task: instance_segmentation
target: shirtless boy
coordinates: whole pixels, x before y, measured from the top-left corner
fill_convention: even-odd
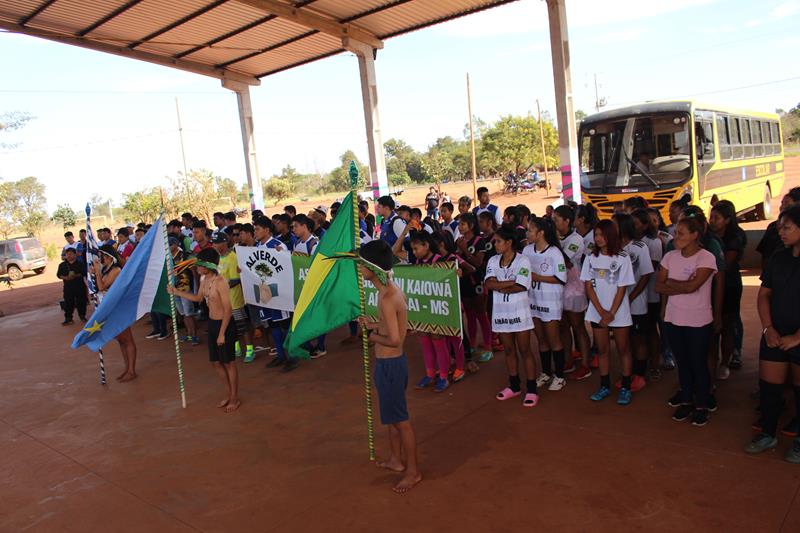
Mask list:
[[[232,319],[232,312],[228,282],[218,273],[219,253],[213,249],[202,249],[197,255],[196,269],[201,279],[197,294],[175,289],[172,285],[168,286],[167,291],[175,296],[196,302],[205,300],[209,309],[208,332],[208,348],[210,361],[227,388],[227,397],[218,403],[216,407],[223,408],[229,413],[238,409],[241,403],[238,397],[238,372],[235,360],[236,331]]]
[[[391,454],[388,460],[376,463],[379,467],[404,474],[393,490],[398,493],[405,493],[423,479],[418,467],[416,440],[414,430],[409,420],[405,394],[408,378],[407,360],[403,350],[407,327],[407,305],[404,295],[391,280],[392,252],[388,244],[381,240],[374,240],[364,245],[360,250],[359,268],[365,280],[370,281],[378,290],[378,305],[379,317],[377,322],[370,322],[368,318],[361,317],[361,324],[370,334],[370,342],[374,343],[376,360],[375,381],[379,399],[381,422],[388,426]]]

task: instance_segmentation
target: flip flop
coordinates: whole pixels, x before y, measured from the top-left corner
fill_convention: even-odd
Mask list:
[[[503,401],[519,396],[521,393],[521,391],[514,391],[508,387],[507,387],[497,393],[496,398],[501,401]]]
[[[529,408],[534,407],[538,404],[539,398],[538,394],[532,393],[526,393],[524,397],[523,403],[523,407]]]

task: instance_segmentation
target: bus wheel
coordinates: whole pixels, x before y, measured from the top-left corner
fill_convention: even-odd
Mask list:
[[[763,202],[756,207],[756,214],[760,220],[768,220],[772,218],[771,195],[769,186],[766,186],[765,189]]]

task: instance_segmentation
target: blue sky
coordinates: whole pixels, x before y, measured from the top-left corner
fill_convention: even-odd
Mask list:
[[[49,209],[62,202],[79,209],[94,192],[117,199],[124,193],[165,183],[182,168],[174,99],[179,98],[185,136],[187,163],[190,168],[206,168],[243,184],[245,177],[235,95],[211,79],[140,62],[22,36],[0,33],[0,111],[26,111],[37,117],[24,129],[1,139],[20,143],[14,150],[0,150],[0,177],[7,180],[33,175],[46,183]],[[693,96],[706,101],[764,111],[791,107],[800,101],[800,0],[672,0],[668,2],[632,0],[567,0],[575,107],[593,112],[595,72],[610,107],[654,99]],[[545,1],[522,1],[387,41],[376,62],[383,139],[402,138],[421,151],[442,135],[461,137],[466,118],[465,72],[471,72],[474,114],[489,122],[504,114],[535,113],[535,100],[554,115],[554,99]],[[352,54],[344,54],[266,78],[252,92],[260,173],[267,177],[289,164],[305,172],[325,171],[335,166],[340,153],[351,148],[365,160],[366,149],[357,62]]]

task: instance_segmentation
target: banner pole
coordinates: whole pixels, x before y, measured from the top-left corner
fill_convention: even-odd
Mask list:
[[[371,379],[369,345],[366,329],[361,327],[362,352],[364,375],[365,397],[367,417],[367,428],[369,460],[374,461],[376,457],[374,432]],[[353,207],[354,223],[354,236],[356,248],[356,253],[361,244],[360,233],[359,201],[357,191],[359,173],[355,162],[351,161],[349,172],[351,180],[351,198]],[[366,316],[366,303],[363,277],[360,270],[356,264],[358,280],[360,311],[361,316]]]
[[[176,355],[177,367],[182,408],[186,409],[187,405],[183,372],[179,337],[174,294],[168,292],[170,304],[170,308],[173,330],[173,335]],[[163,191],[162,193],[162,212],[160,216],[162,224],[162,232],[166,254],[165,255],[165,263],[167,270],[167,285],[174,288],[174,282],[173,278],[174,266],[172,255],[169,248],[169,242],[163,210]]]
[[[86,250],[86,280],[92,302],[96,309],[99,304],[99,299],[97,295],[96,282],[93,278],[94,275],[90,267],[90,257],[93,261],[94,254],[90,250]],[[90,218],[92,209],[88,202],[85,209],[86,217],[86,225],[87,239],[86,246],[90,248],[92,240],[94,241],[93,233],[91,229],[91,222]],[[104,362],[104,354],[102,349],[98,349],[100,384],[104,386],[107,384]]]

